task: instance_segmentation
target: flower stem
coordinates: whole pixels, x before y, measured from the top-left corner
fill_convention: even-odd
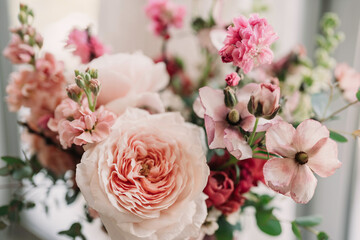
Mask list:
[[[168,40],[167,39],[163,39],[161,50],[162,58],[163,56],[163,61],[167,67],[168,62],[167,55],[167,44]]]
[[[252,158],[261,159],[266,160],[270,159],[266,156],[263,156],[253,155]]]
[[[89,109],[93,112],[95,112],[95,104],[93,102],[91,92],[85,89],[84,91],[87,97],[88,101]]]
[[[198,88],[200,88],[207,85],[207,82],[211,72],[212,64],[212,60],[213,60],[210,52],[206,50],[205,49],[206,64],[204,68],[203,72],[199,81],[198,80],[199,84]]]
[[[334,112],[329,116],[320,120],[321,124],[322,123],[330,119],[335,116],[339,113],[351,106],[359,102],[357,99],[356,101],[349,103],[343,107]]]
[[[259,118],[256,118],[256,119],[253,130],[250,137],[249,144],[251,146],[253,144],[255,135],[256,133],[257,125],[258,127]]]

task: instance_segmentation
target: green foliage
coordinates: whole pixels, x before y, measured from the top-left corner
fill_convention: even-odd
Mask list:
[[[7,156],[4,156],[0,158],[5,162],[6,166],[5,166],[0,169],[0,176],[7,176],[11,175],[15,180],[30,179],[33,175],[33,171],[29,161],[23,161],[19,158]]]
[[[356,94],[356,97],[359,102],[360,100],[360,88]]]
[[[319,232],[317,235],[317,239],[320,240],[328,240],[329,238],[329,236],[324,232]]]
[[[239,223],[235,225],[230,224],[223,215],[218,219],[218,223],[219,227],[217,231],[215,233],[216,238],[219,240],[232,240],[233,238],[233,232],[236,230],[241,230],[241,227]]]
[[[299,217],[294,220],[295,223],[300,226],[305,227],[311,227],[319,225],[321,223],[322,219],[320,216],[305,216],[303,217]]]
[[[68,190],[65,196],[66,203],[68,204],[68,205],[72,203],[76,200],[78,195],[79,195],[80,191],[79,189],[75,189],[75,190],[71,188],[69,189]]]
[[[299,240],[303,239],[302,238],[301,233],[298,226],[297,225],[295,221],[293,221],[292,223],[291,221],[292,229],[292,230],[294,234],[297,238]]]
[[[79,222],[73,223],[69,229],[64,231],[61,231],[57,234],[64,235],[68,236],[75,240],[77,237],[83,240],[86,240],[86,238],[83,234],[81,230],[82,230],[82,227],[80,223]]]
[[[343,143],[348,141],[347,138],[340,134],[334,131],[330,131],[330,138],[334,140],[335,141]]]

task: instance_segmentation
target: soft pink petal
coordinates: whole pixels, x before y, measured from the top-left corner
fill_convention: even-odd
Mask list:
[[[322,177],[327,177],[331,175],[340,167],[342,163],[338,159],[338,148],[336,142],[329,138],[324,138],[319,141],[308,153],[309,157],[309,160],[307,164],[315,173]],[[319,149],[318,145],[322,145]]]
[[[329,132],[327,128],[319,122],[311,119],[309,119],[304,121],[298,126],[296,130],[296,134],[294,136],[294,146],[298,151],[302,151],[307,152],[320,140],[323,138],[329,137]]]
[[[212,118],[205,114],[204,118],[205,122],[205,126],[207,135],[208,143],[210,149],[221,148],[225,148],[224,141],[224,130],[227,126],[226,122],[219,121],[219,122],[214,121]]]
[[[288,193],[290,190],[292,179],[298,168],[298,166],[294,160],[289,158],[272,158],[266,162],[263,168],[264,178],[266,183],[270,188],[279,193],[284,194]]]
[[[224,121],[226,117],[226,116],[229,111],[225,105],[224,100],[224,95],[223,91],[219,90],[216,90],[209,87],[204,87],[199,89],[199,96],[202,104],[205,109],[205,114],[213,118],[214,121]]]
[[[290,194],[293,200],[298,203],[304,204],[309,202],[313,196],[317,184],[317,180],[310,168],[306,165],[299,165],[298,170],[291,183],[291,187]]]
[[[205,110],[203,106],[199,97],[197,97],[193,104],[193,109],[196,115],[201,118],[204,118]]]
[[[277,124],[274,125],[267,130],[266,135],[266,146],[268,151],[274,153],[278,154],[284,157],[289,157],[293,158],[296,154],[296,150],[292,147],[292,143],[294,135],[295,135],[296,131],[292,125],[286,122],[282,121]]]
[[[235,157],[239,160],[247,159],[252,157],[252,150],[251,148],[240,133],[240,132],[233,129],[227,128],[224,131],[225,135],[224,136],[224,143],[228,151]]]

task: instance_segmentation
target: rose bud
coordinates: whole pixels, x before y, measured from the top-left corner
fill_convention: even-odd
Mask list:
[[[229,178],[225,172],[221,171],[211,171],[208,181],[207,185],[204,190],[204,193],[210,197],[206,200],[206,202],[208,207],[213,206],[218,206],[226,202],[232,193],[234,189],[234,185],[233,181]]]
[[[262,83],[259,88],[255,91],[251,97],[249,102],[248,103],[248,111],[256,117],[261,117],[267,119],[273,119],[276,115],[280,108],[279,102],[280,98],[280,89],[278,86],[267,83]]]
[[[232,108],[238,103],[237,98],[235,92],[231,87],[227,86],[224,90],[225,99],[224,97],[224,99],[226,107],[231,108]]]
[[[240,78],[237,73],[233,72],[229,74],[228,74],[225,79],[226,82],[228,86],[233,86],[231,87],[237,86],[241,79]]]
[[[79,103],[81,99],[82,92],[80,88],[75,84],[68,85],[66,89],[68,97],[74,101]]]
[[[100,88],[100,83],[98,79],[91,79],[90,82],[89,87],[92,93],[96,96],[99,94]]]

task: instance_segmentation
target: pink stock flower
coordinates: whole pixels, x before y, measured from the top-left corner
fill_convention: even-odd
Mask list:
[[[148,4],[145,9],[146,15],[152,20],[151,27],[155,35],[164,37],[165,38],[169,38],[169,32],[168,34],[169,27],[181,28],[183,25],[183,21],[186,11],[183,6],[179,6],[167,0],[149,0]]]
[[[21,39],[19,35],[13,33],[11,41],[7,47],[3,50],[3,55],[7,58],[14,64],[30,63],[32,59],[35,54],[33,47],[32,47],[26,43]]]
[[[45,53],[44,57],[40,58],[36,60],[36,71],[40,73],[40,78],[42,79],[39,79],[42,88],[46,88],[50,89],[56,87],[54,86],[60,84],[65,84],[66,82],[65,78],[63,74],[64,68],[64,63],[56,60],[54,56],[50,53]]]
[[[52,118],[48,121],[48,128],[53,131],[56,132],[59,130],[59,126],[60,122],[64,121],[68,121],[68,120],[80,118],[81,114],[79,110],[80,110],[80,105],[75,102],[69,98],[65,98],[56,108],[54,112],[54,117]],[[83,102],[86,103],[86,102],[87,101]]]
[[[105,110],[103,105],[94,112],[92,112],[86,107],[82,107],[79,111],[80,117],[73,119],[75,120],[69,119],[71,120],[60,121],[58,125],[59,138],[61,144],[65,149],[69,147],[73,144],[81,146],[90,143],[99,142],[106,138],[109,135],[110,129],[115,120],[116,116],[115,114],[109,111]]]
[[[339,86],[343,92],[344,97],[347,101],[352,102],[357,101],[356,94],[360,87],[360,75],[357,71],[346,64],[345,63],[341,63],[336,66],[335,73],[335,77],[338,82],[339,82]]]
[[[74,47],[75,47],[73,54],[80,57],[83,64],[84,63],[85,64],[89,62],[95,58],[97,58],[103,55],[108,52],[109,52],[109,50],[97,37],[89,35],[89,31],[85,30],[73,29],[70,33],[68,37],[67,44],[67,46]]]
[[[296,203],[307,203],[313,196],[317,184],[317,180],[312,172],[316,173],[321,177],[327,177],[333,174],[337,168],[341,167],[341,163],[338,159],[338,153],[337,144],[329,138],[329,132],[325,126],[314,120],[309,119],[301,123],[296,129],[290,124],[285,122],[281,122],[268,129],[266,135],[266,142],[267,150],[282,157],[274,157],[267,161],[264,167],[264,176],[267,185],[275,191],[291,197]]]
[[[241,79],[240,78],[237,73],[233,72],[229,74],[228,74],[225,79],[226,82],[228,86],[237,86]]]
[[[253,129],[256,118],[247,110],[247,105],[250,99],[251,94],[259,88],[260,84],[248,84],[242,88],[236,93],[238,101],[237,105],[232,109],[226,107],[224,100],[225,96],[223,91],[213,89],[209,87],[204,87],[199,90],[199,100],[194,102],[194,110],[198,115],[198,116],[205,119],[205,126],[207,134],[209,147],[210,149],[221,148],[227,148],[236,158],[241,159],[251,158],[252,154],[252,150],[243,137],[236,128],[239,127],[246,131],[252,131]],[[280,116],[270,120],[260,118],[257,131],[264,131],[272,125],[280,120]],[[233,123],[230,119],[232,114],[236,115],[234,119],[238,119],[238,121]]]
[[[257,117],[263,117],[261,118],[271,119],[275,117],[280,108],[279,102],[280,98],[280,87],[267,83],[262,83],[258,89],[252,94],[248,107],[249,111]]]
[[[270,26],[265,18],[261,18],[256,14],[252,14],[248,20],[243,16],[233,19],[234,26],[230,26],[228,29],[228,34],[224,42],[225,45],[219,52],[223,62],[233,62],[233,65],[241,68],[246,73],[250,72],[252,68],[262,64],[270,64],[273,59],[273,53],[269,46],[278,38],[271,25]]]

